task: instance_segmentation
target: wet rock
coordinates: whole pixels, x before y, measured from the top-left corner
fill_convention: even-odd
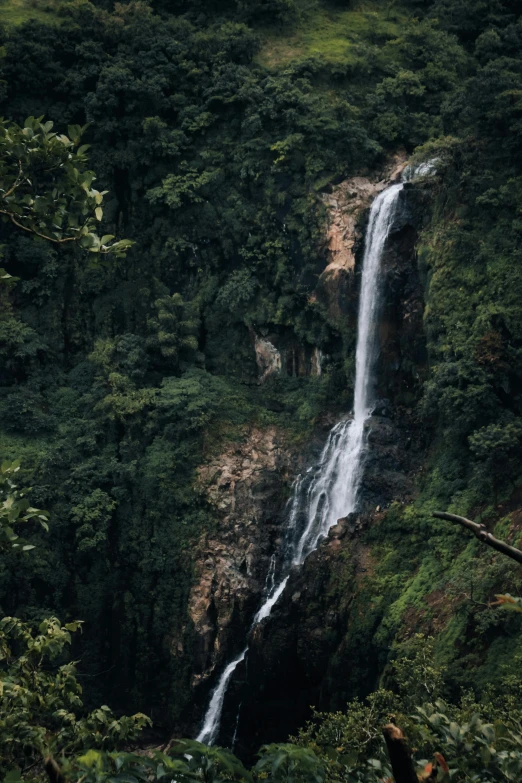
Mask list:
[[[201,466],[198,472],[198,484],[215,510],[219,525],[213,534],[205,534],[198,543],[195,566],[195,581],[189,597],[188,610],[195,638],[193,659],[194,671],[192,679],[193,687],[203,685],[238,644],[244,642],[244,630],[248,625],[260,599],[269,560],[279,533],[280,513],[285,501],[285,491],[290,478],[290,454],[279,431],[272,427],[265,430],[245,430],[243,441],[233,444]]]
[[[415,253],[418,228],[423,224],[423,196],[409,186],[402,197],[382,266],[384,291],[378,337],[380,349],[377,370],[376,394],[379,399],[367,424],[368,448],[365,455],[364,474],[359,493],[359,512],[338,520],[320,546],[307,559],[302,568],[292,571],[286,590],[270,616],[252,631],[247,662],[237,669],[225,701],[220,744],[230,743],[241,703],[236,750],[247,758],[264,742],[284,740],[309,717],[311,703],[320,709],[343,709],[348,699],[372,689],[382,665],[382,650],[372,643],[372,628],[365,629],[367,649],[358,649],[359,639],[350,637],[352,626],[364,622],[351,614],[353,600],[375,568],[372,552],[364,537],[366,527],[385,523],[385,510],[393,501],[406,502],[412,497],[414,476],[424,445],[413,412],[427,364],[421,317],[424,306]],[[193,620],[201,639],[201,679],[208,679],[217,666],[239,651],[238,644],[243,643],[249,607],[258,601],[270,553],[276,550],[279,531],[276,521],[276,496],[282,509],[279,470],[288,470],[289,458],[280,455],[279,469],[270,456],[273,450],[251,443],[250,450],[240,447],[241,464],[231,464],[227,454],[224,466],[208,465],[208,475],[216,476],[207,490],[216,503],[225,503],[219,536],[202,547],[202,563],[215,558],[214,582],[208,568],[202,569],[193,597],[201,596],[203,612]],[[323,274],[316,294],[326,302],[333,323],[337,318],[343,329],[356,320],[357,288],[362,258],[362,225],[371,200],[394,177],[398,177],[405,160],[397,158],[394,169],[373,178],[353,178],[337,186],[324,198],[331,213],[328,233],[329,263]],[[286,366],[284,341],[268,333],[264,335],[281,354],[281,368]],[[289,353],[296,369],[306,363],[297,350]],[[309,453],[318,456],[325,437],[310,445]],[[233,538],[227,532],[228,519],[234,519],[237,529]],[[324,434],[339,417],[324,417]],[[216,559],[219,541],[226,541],[226,550]],[[244,622],[242,637],[230,630]]]
[[[355,326],[357,311],[357,287],[356,274],[357,258],[364,235],[361,224],[363,216],[367,213],[371,203],[378,194],[399,177],[406,164],[406,155],[401,153],[396,155],[388,161],[383,170],[367,177],[361,176],[352,177],[343,181],[334,188],[331,194],[325,194],[323,199],[328,209],[328,223],[326,241],[328,263],[321,275],[315,296],[327,306],[331,322],[340,324],[348,318],[350,326]]]
[[[337,524],[330,528],[328,535],[330,539],[331,538],[339,539],[343,538],[346,533],[346,526],[343,524],[345,520],[339,520]]]
[[[392,408],[390,400],[386,399],[382,399],[377,401],[374,407],[372,412],[372,416],[390,417],[392,413]]]

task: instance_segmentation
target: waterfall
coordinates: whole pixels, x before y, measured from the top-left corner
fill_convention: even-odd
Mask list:
[[[219,732],[224,699],[229,682],[236,668],[244,659],[248,650],[248,646],[246,646],[239,656],[229,663],[223,672],[213,693],[204,719],[203,725],[196,739],[200,742],[210,745],[214,744]]]
[[[366,236],[359,307],[353,418],[336,424],[331,431],[318,463],[296,480],[288,514],[279,573],[275,579],[274,559],[271,563],[265,588],[265,597],[251,624],[250,630],[267,617],[283,592],[293,567],[300,566],[338,520],[355,510],[359,486],[362,475],[365,444],[365,424],[373,407],[372,381],[377,349],[377,327],[380,290],[379,280],[382,256],[394,216],[396,203],[403,184],[396,184],[387,188],[373,201]],[[218,737],[225,694],[234,671],[247,655],[248,643],[241,653],[224,670],[213,692],[197,741],[212,745]]]

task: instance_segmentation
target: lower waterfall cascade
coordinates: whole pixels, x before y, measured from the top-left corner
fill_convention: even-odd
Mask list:
[[[373,372],[377,355],[377,323],[381,296],[380,275],[382,257],[393,222],[396,208],[403,184],[398,183],[389,186],[378,195],[371,206],[364,251],[357,330],[356,365],[353,411],[353,417],[339,422],[332,428],[317,464],[296,479],[289,507],[278,569],[272,557],[265,585],[264,599],[251,624],[249,631],[269,616],[284,590],[293,568],[301,566],[341,517],[345,517],[356,509],[359,489],[363,472],[366,443],[365,425],[372,412],[375,401],[373,395]],[[224,699],[234,671],[246,658],[248,651],[248,640],[242,652],[225,667],[212,693],[197,740],[208,745],[214,744],[219,735]]]

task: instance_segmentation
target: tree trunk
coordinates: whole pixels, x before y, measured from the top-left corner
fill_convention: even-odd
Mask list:
[[[393,773],[396,783],[419,783],[418,779],[411,756],[411,752],[401,729],[393,724],[387,724],[383,729],[383,733],[385,739]]]

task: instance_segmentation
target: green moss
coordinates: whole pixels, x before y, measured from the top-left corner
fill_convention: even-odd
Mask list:
[[[457,613],[451,617],[443,632],[437,636],[436,642],[434,650],[437,663],[446,666],[459,657],[459,649],[462,649],[462,643],[465,636],[468,619],[466,613]]]

